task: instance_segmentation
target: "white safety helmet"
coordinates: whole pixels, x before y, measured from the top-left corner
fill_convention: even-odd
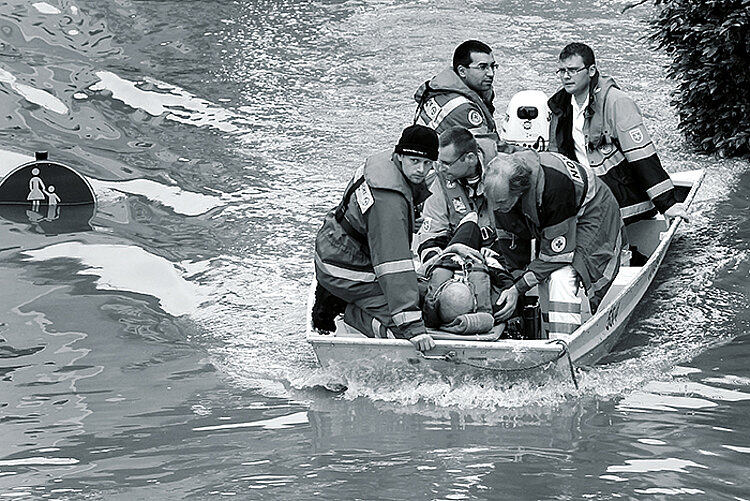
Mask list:
[[[544,151],[548,149],[549,137],[549,127],[551,116],[547,103],[548,99],[545,93],[539,90],[525,90],[517,93],[512,97],[508,105],[500,137],[505,142],[518,146],[532,148],[538,151]]]

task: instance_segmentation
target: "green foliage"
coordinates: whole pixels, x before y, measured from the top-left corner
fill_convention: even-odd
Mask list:
[[[678,85],[672,96],[672,103],[678,110],[680,128],[689,142],[700,150],[718,153],[723,156],[750,157],[750,0],[654,0],[660,11],[651,22],[650,40],[660,49],[664,49],[672,58],[667,77],[677,81]]]

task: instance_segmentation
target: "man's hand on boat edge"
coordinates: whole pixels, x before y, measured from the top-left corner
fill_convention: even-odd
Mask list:
[[[682,218],[686,223],[690,221],[687,211],[686,207],[681,203],[676,203],[664,212],[664,215],[670,225],[673,218]]]
[[[424,334],[420,334],[409,339],[409,340],[415,347],[415,348],[421,352],[429,351],[435,347],[435,343],[432,337],[429,334],[425,333]]]

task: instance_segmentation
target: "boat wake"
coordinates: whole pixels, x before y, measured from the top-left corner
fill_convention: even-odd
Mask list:
[[[696,200],[690,223],[681,225],[671,249],[644,300],[638,306],[623,337],[612,353],[593,367],[577,369],[578,390],[567,371],[512,374],[458,368],[447,375],[422,364],[395,367],[371,361],[357,365],[320,367],[305,339],[305,302],[312,271],[298,264],[306,259],[297,252],[292,256],[261,260],[230,258],[214,261],[214,268],[202,276],[201,284],[213,288],[211,303],[202,306],[194,316],[204,333],[199,341],[211,355],[215,365],[234,384],[258,390],[265,395],[314,402],[329,399],[352,401],[362,399],[407,412],[425,413],[425,406],[439,412],[526,412],[529,408],[550,410],[571,401],[590,398],[616,401],[659,382],[667,383],[682,376],[674,368],[689,365],[692,359],[711,348],[729,341],[736,331],[733,325],[735,314],[748,306],[747,294],[739,294],[731,287],[717,285],[738,268],[747,267],[750,250],[729,238],[734,230],[733,223],[718,213],[729,183],[740,173],[739,163],[725,162],[719,170],[709,171]]]

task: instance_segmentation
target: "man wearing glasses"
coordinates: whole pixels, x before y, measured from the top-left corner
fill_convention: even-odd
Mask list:
[[[592,48],[582,43],[571,43],[560,52],[557,73],[563,86],[548,102],[552,114],[550,126],[550,151],[560,152],[569,158],[591,168],[609,187],[617,199],[623,220],[627,224],[654,216],[659,211],[668,218],[680,217],[687,220],[685,207],[676,201],[672,181],[662,166],[653,143],[643,123],[641,112],[633,100],[621,91],[613,79],[598,72]]]
[[[445,130],[439,137],[439,154],[435,177],[430,186],[431,196],[425,201],[422,214],[423,220],[415,240],[418,255],[423,263],[443,251],[450,244],[458,242],[482,250],[485,255],[496,257],[500,254],[504,265],[510,270],[521,269],[529,262],[530,248],[521,237],[529,237],[528,230],[524,225],[517,223],[517,219],[503,214],[493,214],[486,198],[482,178],[484,166],[497,155],[496,142],[481,137],[478,141],[466,127],[455,126]]]
[[[453,126],[463,126],[476,135],[492,135],[496,140],[497,130],[493,115],[495,109],[493,104],[494,94],[492,85],[497,67],[491,48],[482,42],[475,40],[469,40],[460,44],[454,51],[452,65],[421,85],[414,97],[418,105],[413,123],[433,128],[438,134]]]
[[[481,150],[471,131],[464,127],[456,126],[443,131],[439,137],[440,144],[438,161],[436,165],[436,175],[430,186],[431,196],[425,201],[422,214],[423,220],[416,237],[417,250],[421,261],[425,262],[445,248],[462,225],[467,226],[462,232],[471,234],[472,240],[481,241],[481,246],[488,248],[493,244],[496,238],[495,222],[485,197],[483,184],[481,180],[483,164],[493,158],[497,153],[494,142],[488,142]]]

